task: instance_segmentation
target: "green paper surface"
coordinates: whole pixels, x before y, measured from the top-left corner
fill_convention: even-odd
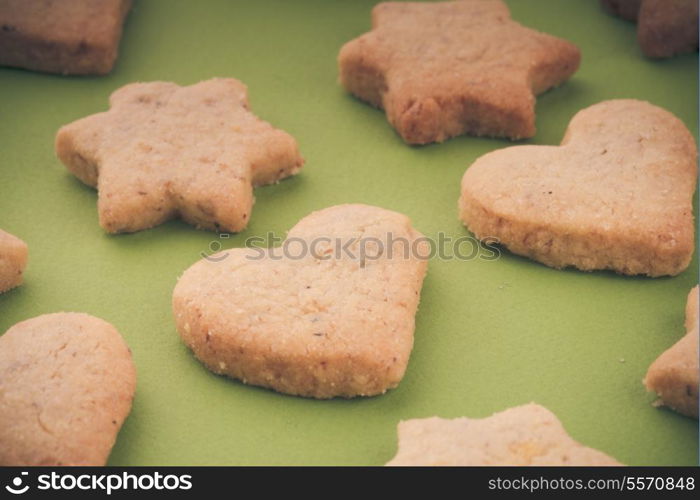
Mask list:
[[[424,147],[407,147],[388,124],[383,113],[347,95],[337,83],[336,56],[342,44],[370,29],[371,2],[318,0],[230,1],[140,0],[126,22],[119,60],[111,76],[69,78],[0,67],[0,227],[26,240],[31,252],[24,286],[0,296],[0,333],[24,318],[60,311],[82,311],[114,323],[131,347],[138,372],[137,397],[108,463],[112,465],[299,464],[383,464],[395,455],[397,421],[434,415],[480,417],[534,400],[554,412],[575,439],[633,466],[698,464],[698,421],[650,406],[654,398],[641,384],[649,364],[683,335],[685,298],[697,279],[697,257],[685,273],[670,279],[628,278],[605,272],[557,271],[507,253],[495,261],[431,261],[422,292],[413,352],[401,386],[380,397],[322,401],[291,397],[210,374],[179,341],[171,311],[171,293],[178,276],[212,247],[242,247],[246,238],[273,232],[280,236],[311,211],[342,203],[367,203],[408,214],[417,229],[434,238],[440,230],[455,239],[469,234],[456,215],[460,181],[465,169],[481,154],[513,144],[509,141],[463,137]],[[277,185],[256,189],[257,200],[248,229],[227,239],[176,221],[136,234],[109,236],[98,226],[95,191],[79,183],[54,156],[53,140],[60,125],[108,108],[109,93],[130,82],[160,80],[189,84],[217,76],[238,78],[248,85],[253,112],[296,137],[307,163],[299,175]],[[517,22],[575,42],[583,52],[581,68],[568,83],[538,98],[536,138],[518,143],[558,144],[572,115],[584,107],[611,98],[642,98],[674,112],[697,137],[697,53],[654,62],[643,57],[637,45],[634,25],[606,14],[593,0],[513,0],[508,3]]]

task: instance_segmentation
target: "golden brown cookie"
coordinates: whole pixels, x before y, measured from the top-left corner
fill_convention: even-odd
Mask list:
[[[700,382],[699,351],[699,332],[698,317],[699,313],[698,286],[692,289],[687,298],[685,327],[687,332],[684,337],[658,357],[651,365],[643,382],[647,389],[658,394],[660,403],[688,416],[698,418],[698,408],[699,404],[698,387]]]
[[[349,92],[374,106],[385,110],[389,121],[408,144],[422,144],[442,141],[453,136],[465,134],[516,139],[533,136],[535,132],[535,95],[564,82],[577,70],[580,59],[579,49],[569,42],[525,27],[511,20],[508,8],[501,0],[463,0],[437,3],[390,2],[377,4],[372,11],[372,30],[343,46],[339,55],[340,82]]]
[[[130,411],[135,388],[135,371],[130,351],[115,328],[101,319],[78,313],[59,313],[40,316],[16,324],[0,338],[0,466],[59,466],[68,465],[97,466],[105,464],[122,424]]]
[[[698,0],[601,0],[603,5],[608,11],[625,19],[638,22],[637,34],[638,42],[644,54],[649,57],[656,58],[666,58],[678,54],[698,51]]]
[[[287,239],[281,247],[272,249],[250,248],[229,250],[202,260],[190,267],[179,280],[173,294],[173,308],[178,332],[197,357],[212,371],[284,393],[319,398],[366,396],[379,394],[397,386],[404,375],[413,343],[414,319],[427,263],[425,244],[406,216],[380,208],[363,205],[340,205],[309,214],[289,231]]]
[[[98,208],[100,224],[109,233],[132,232],[152,227],[177,216],[200,228],[236,232],[245,228],[249,220],[254,200],[252,187],[275,182],[298,172],[303,163],[295,140],[288,134],[273,127],[250,112],[246,86],[237,80],[216,78],[185,87],[166,82],[136,83],[123,87],[112,94],[109,111],[92,115],[62,127],[56,136],[56,153],[67,168],[83,182],[99,189]]]
[[[131,0],[0,0],[0,65],[10,66],[45,72],[82,75],[89,74],[102,75],[110,72],[115,62],[122,33],[122,25],[131,5]]]
[[[459,205],[461,221],[480,239],[495,238],[514,253],[528,257],[555,268],[572,266],[585,271],[606,269],[629,275],[643,274],[650,276],[677,275],[689,266],[694,248],[693,196],[697,179],[697,151],[694,139],[683,123],[667,111],[643,101],[631,100],[614,100],[602,102],[580,111],[571,121],[561,146],[515,146],[491,152],[477,159],[464,175]]]
[[[23,280],[23,274],[28,258],[28,248],[25,242],[10,234],[0,230],[0,293],[4,292],[20,285]]]
[[[386,465],[397,466],[608,466],[621,464],[606,454],[580,444],[569,436],[556,416],[544,407],[532,403],[503,411],[482,419],[459,418],[450,420],[436,417],[403,421],[398,424],[398,454]]]

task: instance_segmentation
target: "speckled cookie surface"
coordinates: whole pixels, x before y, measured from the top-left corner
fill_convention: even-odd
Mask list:
[[[0,0],[0,65],[10,66],[45,72],[80,75],[109,73],[112,69],[118,54],[118,48],[122,33],[122,25],[131,5],[131,0]]]
[[[444,419],[436,417],[403,421],[398,424],[398,454],[386,465],[399,466],[601,466],[622,465],[614,459],[601,452],[578,443],[568,435],[557,417],[544,407],[532,403],[512,408],[482,419],[459,418],[455,419]]]
[[[698,0],[601,0],[602,4],[608,11],[625,19],[638,22],[637,37],[639,45],[646,56],[654,58],[664,58],[679,54],[698,51]]]
[[[85,183],[98,189],[98,208],[100,225],[109,233],[132,232],[149,228],[176,217],[202,228],[234,232],[243,230],[249,221],[254,201],[253,186],[272,183],[297,172],[303,164],[296,142],[290,135],[273,127],[250,112],[246,86],[237,80],[216,78],[185,87],[166,82],[134,83],[121,88],[111,95],[109,111],[92,115],[62,127],[56,137],[56,153],[70,171]]]
[[[282,249],[231,249],[203,260],[190,267],[179,280],[173,294],[173,308],[178,332],[197,357],[212,371],[281,392],[318,398],[345,397],[380,394],[398,385],[404,374],[412,347],[416,313],[423,279],[426,270],[425,249],[407,217],[399,213],[364,205],[340,205],[315,212],[301,220],[288,234],[286,254]],[[410,246],[419,250],[403,253]]]
[[[0,230],[0,293],[7,291],[20,285],[23,280],[23,272],[26,266],[28,257],[28,248],[25,242],[14,236],[4,231]]]
[[[556,268],[572,266],[585,271],[608,269],[623,274],[657,276],[679,274],[689,265],[694,249],[694,226],[692,200],[697,178],[697,151],[694,139],[683,123],[670,113],[646,102],[634,100],[603,101],[581,111],[572,120],[560,146],[517,146],[499,150],[482,156],[469,167],[462,180],[462,193],[459,204],[461,221],[479,238],[496,238],[510,250]]]
[[[57,313],[36,317],[16,324],[0,338],[0,466],[49,466],[72,465],[97,466],[105,464],[120,428],[130,411],[135,388],[135,371],[130,352],[116,328],[100,319],[82,313]]]
[[[644,380],[646,388],[658,394],[660,403],[688,416],[698,418],[698,387],[700,382],[699,349],[699,331],[698,318],[699,312],[698,285],[690,291],[687,300],[685,326],[687,333],[683,338],[659,356],[651,365]]]
[[[436,3],[391,2],[378,4],[372,11],[372,30],[344,45],[339,54],[340,82],[349,92],[375,106],[385,110],[389,121],[407,143],[416,144],[439,142],[451,137],[464,134],[517,138],[532,137],[535,133],[535,95],[564,82],[577,70],[580,58],[579,49],[569,42],[525,27],[512,20],[507,6],[500,0],[462,0]]]

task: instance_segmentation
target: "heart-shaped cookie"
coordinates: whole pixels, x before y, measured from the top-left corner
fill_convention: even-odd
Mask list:
[[[425,242],[404,215],[379,208],[363,205],[341,205],[314,212],[300,221],[289,233],[283,246],[271,249],[253,248],[228,250],[197,262],[185,272],[176,285],[173,296],[173,307],[178,332],[197,357],[213,372],[286,393],[317,398],[346,397],[380,394],[397,385],[403,377],[412,347],[416,312],[427,263]]]
[[[117,330],[111,325],[100,319],[81,313],[59,313],[40,316],[17,324],[0,337],[0,466],[63,466],[67,465],[96,466],[105,464],[123,422],[130,411],[135,388],[135,371],[130,352]]]
[[[694,248],[694,228],[692,200],[697,178],[697,151],[694,139],[683,123],[669,112],[645,102],[634,100],[604,101],[581,111],[571,121],[561,146],[517,146],[498,150],[480,157],[463,176],[460,203],[460,218],[478,238],[496,238],[510,250],[556,268],[571,266],[584,270],[610,269],[623,274],[657,276],[678,274],[688,267]]]

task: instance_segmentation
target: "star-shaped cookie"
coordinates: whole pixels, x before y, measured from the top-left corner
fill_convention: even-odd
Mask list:
[[[597,450],[584,446],[571,438],[555,415],[540,405],[530,404],[508,409],[483,419],[460,418],[454,419],[444,419],[436,417],[403,421],[398,424],[399,445],[397,455],[386,465],[397,466],[605,466],[622,465],[613,458]]]
[[[98,208],[100,224],[109,233],[132,232],[146,229],[178,216],[197,227],[238,233],[247,226],[254,201],[253,186],[268,184],[297,173],[303,163],[295,140],[288,134],[273,127],[250,112],[246,86],[234,78],[209,80],[185,87],[166,82],[136,83],[125,86],[110,95],[110,111],[92,115],[62,127],[56,137],[56,153],[70,171],[85,183],[98,189]]]
[[[658,405],[665,405],[687,416],[698,418],[698,394],[700,375],[700,371],[698,355],[699,335],[699,289],[696,285],[688,295],[686,305],[686,335],[658,357],[651,365],[644,380],[646,388],[657,393],[659,397]]]
[[[500,0],[462,0],[442,3],[405,3],[394,2],[378,4],[372,11],[373,30],[345,44],[339,55],[340,82],[349,92],[377,107],[385,109],[389,121],[408,144],[421,144],[443,141],[448,138],[464,134],[518,139],[535,135],[535,96],[567,80],[579,67],[580,53],[577,47],[566,41],[522,26],[511,19],[507,6]]]

